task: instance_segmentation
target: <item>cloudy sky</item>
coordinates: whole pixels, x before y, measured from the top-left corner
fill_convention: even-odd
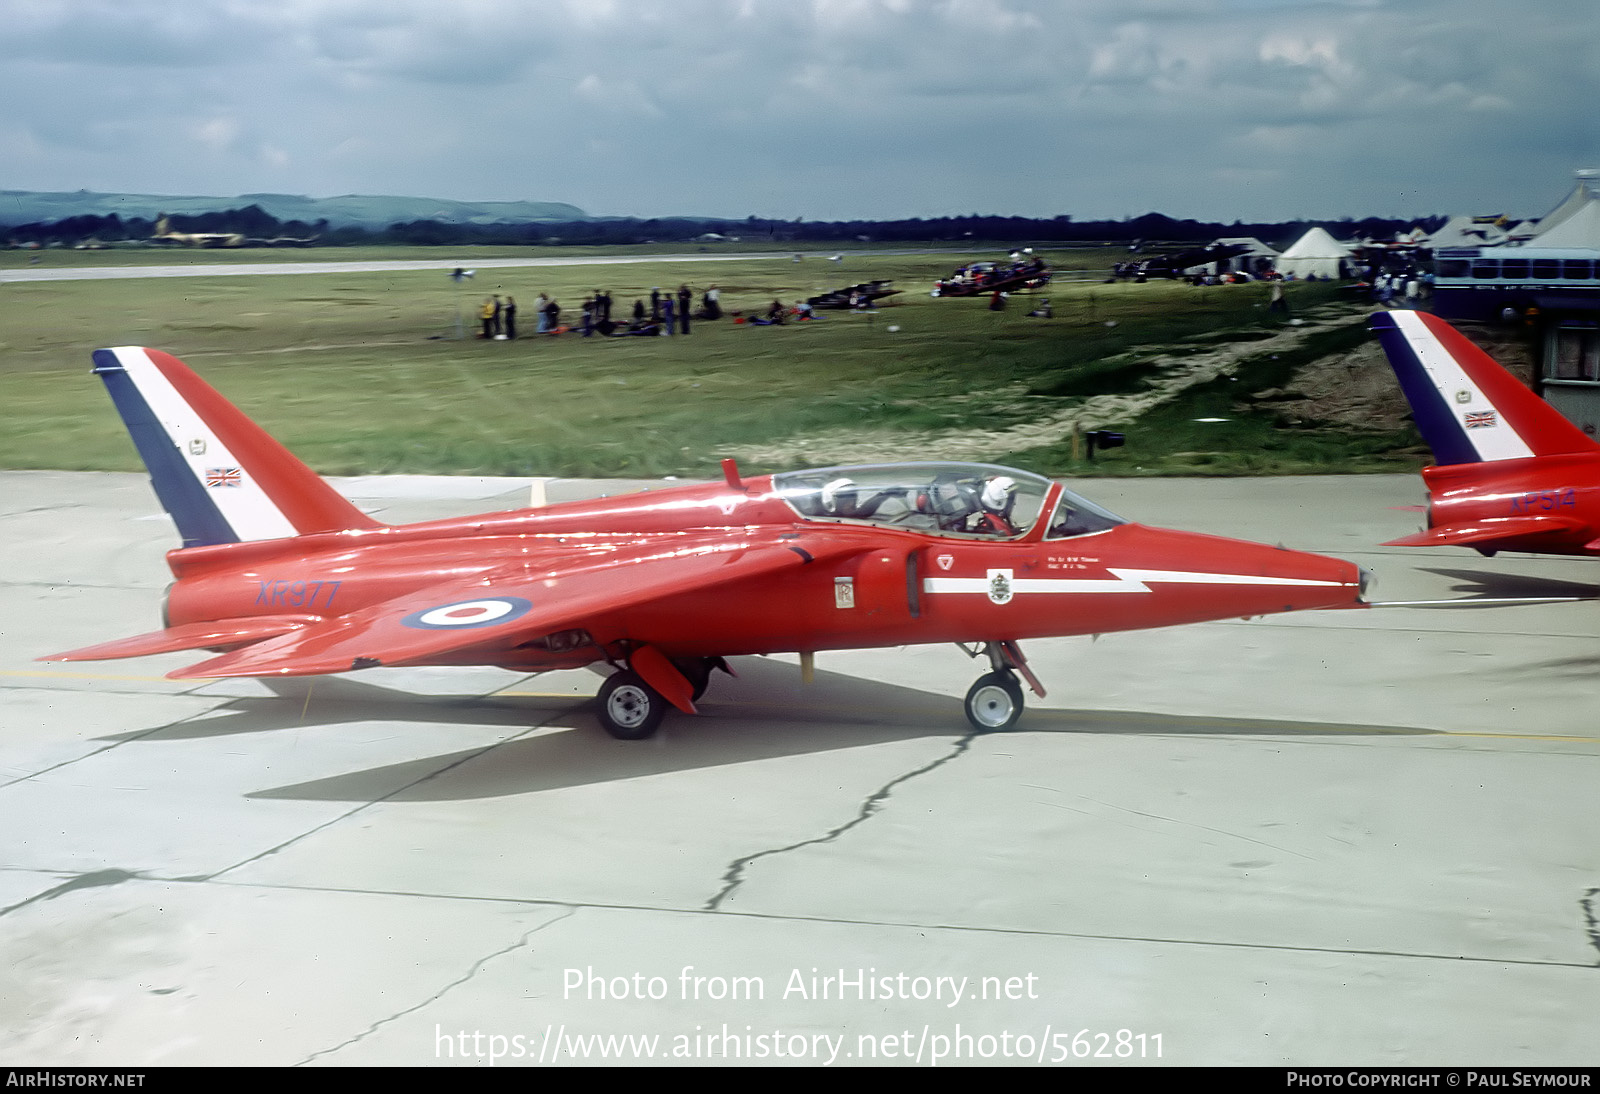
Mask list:
[[[1210,220],[1477,212],[1542,215],[1568,191],[1573,168],[1600,164],[1600,0],[671,0],[0,0],[0,188],[231,195],[252,192],[397,194],[464,199],[568,201],[594,214],[870,218],[972,213],[1124,218],[1153,210]]]

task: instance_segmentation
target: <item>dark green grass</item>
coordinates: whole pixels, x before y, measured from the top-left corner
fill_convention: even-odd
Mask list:
[[[1398,431],[1349,429],[1315,424],[1289,425],[1275,407],[1247,402],[1247,394],[1287,386],[1298,368],[1324,357],[1349,352],[1371,337],[1362,323],[1311,337],[1298,349],[1276,354],[1261,354],[1244,360],[1234,375],[1203,384],[1117,428],[1126,430],[1126,446],[1099,454],[1092,465],[1096,474],[1206,475],[1303,474],[1415,470],[1427,461],[1420,437],[1412,427]],[[1091,466],[1085,458],[1073,462],[1069,443],[1011,456],[1063,469],[1069,466],[1081,471]]]

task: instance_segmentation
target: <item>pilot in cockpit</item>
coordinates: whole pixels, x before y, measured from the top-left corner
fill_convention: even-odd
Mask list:
[[[1018,485],[1014,479],[1005,475],[997,475],[987,479],[979,496],[980,506],[970,519],[967,530],[974,533],[1005,536],[1016,535],[1018,530],[1013,522],[1013,511],[1016,501]]]
[[[870,519],[892,494],[888,491],[881,491],[866,499],[861,499],[859,487],[855,481],[846,477],[840,477],[828,482],[821,491],[822,506],[826,515],[854,519]]]

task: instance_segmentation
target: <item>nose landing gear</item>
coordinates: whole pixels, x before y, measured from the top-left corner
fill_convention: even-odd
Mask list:
[[[1016,724],[1024,709],[1024,699],[1018,675],[1022,676],[1036,695],[1043,698],[1046,692],[1031,671],[1015,641],[986,642],[982,650],[989,658],[993,670],[978,678],[966,695],[964,706],[967,719],[978,732],[993,732],[1009,730]],[[980,651],[961,646],[971,656],[977,657]]]
[[[1022,690],[1014,674],[1008,669],[983,675],[974,684],[965,697],[965,708],[968,721],[980,732],[1004,731],[1014,727],[1024,708]]]

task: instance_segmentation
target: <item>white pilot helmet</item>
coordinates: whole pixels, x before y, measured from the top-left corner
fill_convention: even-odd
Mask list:
[[[1017,489],[1017,484],[1011,477],[1002,475],[989,479],[981,493],[981,500],[985,507],[993,511],[1000,511],[1004,509],[1011,495]]]
[[[823,506],[827,513],[836,513],[839,505],[841,492],[849,497],[852,501],[856,487],[856,483],[848,477],[840,477],[831,481],[824,486],[821,494]]]

